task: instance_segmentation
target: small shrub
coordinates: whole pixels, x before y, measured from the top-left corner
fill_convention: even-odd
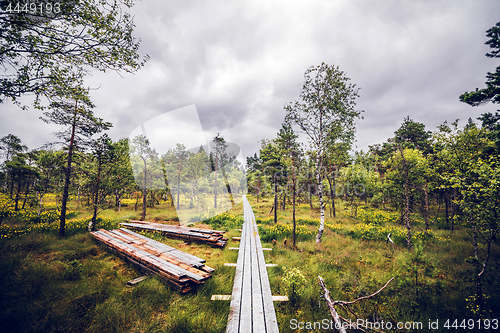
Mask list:
[[[70,262],[69,263],[62,275],[63,279],[70,280],[78,280],[82,271],[82,265],[78,260],[74,260]]]
[[[302,293],[304,288],[307,283],[306,279],[299,269],[295,268],[288,268],[283,266],[284,275],[282,279],[283,285],[286,293],[289,297],[293,307],[299,300],[299,298]]]

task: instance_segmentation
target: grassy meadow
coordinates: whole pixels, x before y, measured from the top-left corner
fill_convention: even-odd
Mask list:
[[[477,313],[473,297],[475,290],[473,248],[470,236],[465,228],[457,225],[453,234],[439,218],[431,225],[432,231],[425,235],[423,221],[417,216],[413,216],[413,249],[407,250],[404,244],[406,232],[398,222],[399,214],[366,206],[359,207],[357,220],[349,217],[350,207],[339,199],[336,219],[327,217],[322,243],[317,246],[315,239],[320,212],[305,205],[297,206],[297,249],[291,247],[291,205],[284,211],[278,210],[278,224],[274,223],[270,214],[272,198],[257,199],[248,195],[255,212],[263,245],[274,249],[265,253],[267,263],[279,264],[268,269],[273,295],[289,295],[290,301],[275,303],[280,332],[293,332],[297,322],[315,322],[331,318],[325,303],[321,298],[318,275],[324,279],[333,300],[351,301],[374,293],[390,279],[395,278],[379,295],[349,306],[359,317],[375,322],[422,322],[425,332],[429,322],[439,320],[439,329],[432,332],[447,332],[443,325],[447,319],[500,318],[500,283],[498,279],[500,252],[498,242],[493,244],[492,255],[484,280],[487,310],[484,314]],[[224,332],[229,312],[229,301],[210,301],[212,294],[231,294],[235,268],[223,266],[227,262],[237,262],[237,252],[228,249],[239,245],[230,238],[240,234],[237,230],[242,224],[242,204],[228,212],[194,225],[227,231],[228,243],[223,250],[199,244],[184,245],[182,241],[168,239],[157,233],[142,233],[150,237],[205,259],[207,265],[216,269],[212,277],[194,292],[182,295],[170,289],[167,284],[156,278],[149,278],[133,287],[126,287],[126,282],[142,274],[95,242],[86,229],[91,215],[90,211],[72,201],[67,223],[67,235],[63,240],[57,237],[58,220],[52,212],[42,219],[35,212],[23,211],[3,219],[0,230],[0,321],[3,332]],[[140,217],[140,204],[136,212],[132,200],[125,203],[120,212],[108,209],[100,214],[99,227],[108,229],[117,228],[119,222]],[[148,208],[147,221],[175,221],[175,211],[164,202],[154,208]],[[339,315],[356,320],[352,314],[339,307]],[[54,198],[46,197],[46,208],[52,208]],[[390,231],[396,247],[385,241]],[[309,332],[322,332],[326,330],[312,328]]]

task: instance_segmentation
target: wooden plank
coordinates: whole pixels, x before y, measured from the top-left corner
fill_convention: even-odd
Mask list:
[[[231,299],[231,295],[212,295],[211,300],[214,301],[230,301]]]
[[[147,266],[152,270],[157,272],[161,274],[166,274],[172,278],[179,279],[183,276],[181,271],[172,267],[166,267],[160,262],[151,258],[151,255],[145,252],[135,248],[116,239],[103,239],[104,242],[109,246],[118,250],[132,258]],[[98,235],[105,236],[110,236],[101,230],[94,233]]]
[[[173,275],[179,279],[184,276],[188,277],[198,283],[201,283],[205,278],[180,267],[153,255],[145,251],[131,245],[123,242],[115,238],[114,241],[120,243],[129,247],[126,252],[130,253],[133,257],[137,257],[141,261],[147,264],[160,268],[169,274]],[[98,230],[104,233],[106,231]],[[114,235],[111,233],[107,233],[109,234]]]
[[[241,245],[245,243],[240,243],[241,248],[238,254],[237,264],[234,281],[230,306],[230,311],[228,319],[228,323],[226,329],[226,333],[234,333],[239,332],[240,314],[242,294],[243,282],[243,266],[245,259],[245,250],[243,245]],[[245,223],[243,223],[243,228],[245,227]],[[242,236],[243,240],[246,236]]]
[[[208,273],[212,273],[216,270],[215,269],[205,265],[204,265],[200,267],[200,269]]]
[[[243,267],[243,283],[241,293],[241,303],[240,318],[239,329],[241,332],[244,328],[251,332],[253,331],[252,322],[252,285],[251,281],[252,275],[251,276],[252,266],[252,257],[250,245],[251,226],[250,223],[246,223],[245,230],[245,240],[242,245],[244,246],[245,250],[245,257]]]
[[[256,236],[254,229],[253,221],[250,219],[251,230],[250,237],[251,241],[252,265],[250,266],[252,273],[252,304],[253,332],[266,332],[266,326],[263,299],[262,283],[260,269],[261,265],[265,267],[265,261],[260,259],[257,252],[258,250],[256,242],[257,241]]]
[[[131,286],[135,285],[144,280],[148,277],[146,276],[142,276],[140,277],[139,277],[135,279],[131,280],[127,282],[127,286]]]
[[[158,223],[132,220],[127,223],[134,223],[154,226],[159,228],[163,228],[167,230],[182,230],[212,234],[223,234],[226,232],[224,231],[210,229],[206,229],[190,227],[183,226],[177,225],[173,225]]]
[[[231,308],[226,332],[230,333],[235,332],[278,332],[278,329],[271,291],[264,257],[261,243],[253,212],[248,201],[244,197],[244,220],[238,255],[238,259],[236,265],[235,280],[230,304]]]
[[[272,298],[272,295],[267,272],[265,265],[260,265],[259,268],[261,278],[262,288],[262,296],[263,302],[264,312],[266,323],[266,332],[278,332],[278,328],[275,310]],[[265,263],[264,254],[263,256],[262,246],[258,232],[258,229],[256,224],[254,215],[250,205],[244,196],[244,202],[249,210],[253,227],[254,227],[254,234],[256,239],[257,253],[260,262]]]
[[[226,243],[227,239],[222,237],[223,233],[224,232],[203,229],[174,226],[169,226],[144,222],[142,223],[122,223],[122,225],[135,229],[158,231],[163,232],[168,238],[182,239],[195,242],[208,244],[217,247],[224,247]]]
[[[224,301],[231,300],[233,296],[229,295],[212,295],[211,298],[212,301]],[[286,296],[272,296],[273,303],[274,302],[282,302],[289,301],[289,298]]]
[[[154,241],[147,237],[136,233],[125,228],[121,228],[122,231],[139,239],[147,240],[148,244],[156,243],[158,249],[162,250],[171,254],[189,263],[194,264],[198,266],[206,261],[206,260],[182,251],[169,246],[165,244]]]
[[[116,236],[114,237],[118,237],[128,243],[131,244],[131,243],[136,244],[142,244],[146,242],[145,240],[136,239],[119,230],[110,230],[108,231],[112,233]]]
[[[195,274],[200,276],[206,279],[210,277],[212,275],[207,272],[197,268],[193,267],[186,263],[178,260],[177,258],[172,256],[167,253],[162,253],[159,257],[164,260],[169,262]]]
[[[157,226],[144,224],[132,223],[121,223],[122,225],[130,227],[155,231],[159,231],[170,234],[175,235],[190,237],[197,238],[207,239],[211,238],[211,236],[204,233],[192,231],[184,230],[177,230],[159,227]]]
[[[169,278],[165,276],[157,274],[157,272],[144,265],[138,261],[135,260],[121,252],[115,249],[108,247],[114,253],[128,263],[129,263],[138,269],[140,272],[151,275],[155,275],[159,277],[170,285],[171,287],[180,292],[183,293],[187,292],[193,289],[190,285],[192,281],[188,279],[182,279],[175,282]],[[95,238],[100,242],[102,241]],[[107,246],[104,242],[103,244]]]

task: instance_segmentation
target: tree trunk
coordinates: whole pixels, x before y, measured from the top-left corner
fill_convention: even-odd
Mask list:
[[[180,206],[180,189],[181,177],[180,173],[181,169],[181,154],[179,149],[178,167],[178,177],[177,196],[177,200],[176,209],[179,210]]]
[[[451,212],[450,229],[452,233],[454,230],[454,224],[455,210],[456,206],[453,202],[453,199],[456,195],[456,187],[453,191],[453,193],[450,201],[451,207]]]
[[[147,192],[146,188],[147,176],[147,166],[145,158],[143,161],[144,163],[144,168],[143,187],[142,192],[143,199],[142,208],[141,221],[143,221],[145,220],[147,205]]]
[[[42,201],[43,195],[37,191],[37,195],[39,198],[39,205],[38,209],[37,216],[40,216],[42,207]]]
[[[286,209],[286,190],[283,195],[282,210],[285,211]]]
[[[294,162],[292,158],[293,178],[293,182],[292,211],[293,234],[293,247],[296,248],[296,216],[295,218],[296,210],[296,180]]]
[[[17,184],[16,194],[15,197],[15,211],[17,212],[19,210],[18,206],[20,190],[21,184],[20,180],[20,176],[18,176],[19,180],[19,182]]]
[[[214,207],[216,210],[217,206],[217,163],[218,165],[217,156],[217,152],[215,155],[215,172],[214,189]]]
[[[100,178],[101,166],[102,162],[100,156],[98,156],[98,163],[97,176],[93,204],[93,208],[92,227],[91,226],[92,231],[96,231],[96,220],[98,211],[99,193]]]
[[[448,190],[445,190],[444,193],[445,211],[445,216],[446,224],[449,224],[449,205],[448,194]]]
[[[400,150],[403,161],[404,174],[405,178],[404,189],[405,202],[404,217],[404,223],[407,229],[407,238],[406,240],[408,249],[412,248],[411,236],[410,213],[410,204],[409,181],[409,172],[407,163],[402,150]]]
[[[321,172],[322,164],[321,157],[318,157],[317,168],[317,172],[316,170],[317,175],[318,189],[318,193],[320,209],[320,223],[317,235],[316,236],[316,242],[317,244],[321,242],[321,238],[324,231],[324,208],[325,208],[323,200],[323,196]]]
[[[61,207],[60,223],[59,230],[59,236],[64,238],[65,234],[65,220],[66,216],[67,204],[69,193],[69,187],[71,172],[72,161],[74,145],[76,125],[77,115],[77,101],[75,101],[75,109],[73,118],[72,129],[68,153],[67,165],[65,169],[65,181],[63,191]]]
[[[24,197],[23,202],[21,209],[24,209],[25,207],[26,202],[29,194],[30,184],[31,177],[28,177],[26,189]],[[31,203],[30,206],[31,208]]]
[[[233,197],[230,185],[225,171],[224,167],[220,170],[222,170],[222,172],[226,187],[231,203],[232,207],[236,206],[235,205],[235,202]]]
[[[277,212],[278,206],[277,208],[278,203],[277,190],[277,182],[275,178],[274,187],[274,223],[277,223]]]
[[[77,195],[77,203],[76,210],[78,211],[80,204],[80,185],[78,186]]]
[[[426,177],[425,181],[424,198],[425,203],[424,210],[425,229],[425,233],[427,233],[429,228],[429,208],[428,189],[428,182]]]
[[[331,205],[330,216],[332,217],[336,217],[335,204],[335,178],[331,178],[327,176],[327,178],[330,188],[330,193]]]
[[[312,195],[311,186],[309,185],[308,197],[309,201],[310,209],[313,210],[312,197]]]
[[[118,190],[115,190],[116,199],[118,204],[118,212],[122,211],[121,210],[121,194],[120,196]]]

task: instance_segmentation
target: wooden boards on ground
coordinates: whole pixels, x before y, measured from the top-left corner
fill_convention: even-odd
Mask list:
[[[179,239],[201,243],[207,244],[214,247],[224,247],[228,239],[223,238],[224,231],[210,230],[208,229],[194,228],[156,223],[140,221],[131,221],[126,223],[120,223],[124,226],[135,229],[161,232],[170,238]]]
[[[123,228],[116,230],[107,230],[101,229],[91,233],[94,238],[105,245],[127,261],[131,263],[144,273],[157,275],[166,280],[174,287],[182,292],[186,292],[203,283],[206,279],[210,278],[214,269],[204,265],[205,260],[189,254]]]
[[[266,332],[271,333],[278,332],[278,326],[265,262],[261,243],[254,215],[250,205],[245,197],[243,198],[244,208],[244,221],[239,249],[234,282],[231,298],[229,318],[226,333],[235,333]]]

